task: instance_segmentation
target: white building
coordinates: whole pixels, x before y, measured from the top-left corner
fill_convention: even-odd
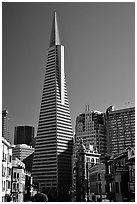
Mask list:
[[[8,197],[9,195],[10,197],[11,191],[11,182],[12,166],[12,149],[10,144],[7,140],[2,137],[2,202],[6,202]]]
[[[11,194],[12,192],[13,201],[18,202],[22,202],[24,201],[25,187],[25,164],[17,158],[15,157],[13,157],[12,162],[12,179]]]
[[[97,150],[97,148],[93,145],[89,145],[87,149],[86,148],[84,144],[83,145],[83,141],[81,138],[80,142],[76,156],[76,161],[73,173],[74,173],[73,178],[73,189],[75,193],[76,198],[74,198],[74,201],[82,202],[87,201],[89,201],[89,168],[94,167],[92,166],[96,165],[100,163],[100,155]]]

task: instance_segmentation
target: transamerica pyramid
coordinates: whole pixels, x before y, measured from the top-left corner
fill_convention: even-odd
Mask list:
[[[42,97],[38,127],[36,141],[34,156],[33,161],[32,172],[33,182],[39,186],[39,191],[47,194],[50,201],[69,201],[70,197],[69,193],[72,183],[72,164],[73,142],[73,135],[71,121],[68,99],[64,71],[64,46],[60,42],[58,26],[56,12],[54,12],[54,16],[53,21],[50,42],[48,53],[43,92]]]

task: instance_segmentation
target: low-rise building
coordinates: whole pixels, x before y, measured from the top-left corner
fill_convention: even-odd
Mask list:
[[[8,197],[10,197],[11,191],[11,182],[12,166],[12,149],[10,144],[6,139],[2,137],[2,202],[6,202],[8,201]]]
[[[94,165],[95,166],[89,168],[89,196],[90,200],[97,201],[101,201],[101,200],[106,198],[106,188],[105,171],[105,164],[98,164]],[[93,196],[94,198],[96,200],[93,200]]]
[[[135,197],[134,198],[135,190],[135,154],[131,159],[130,156],[129,157],[132,148],[128,147],[122,152],[118,154],[113,154],[109,157],[107,158],[106,163],[106,185],[107,197],[115,202],[133,201]]]
[[[83,144],[82,138],[78,147],[77,155],[76,168],[76,174],[75,172],[76,180],[76,201],[89,201],[89,168],[97,164],[99,164],[100,160],[100,155],[97,151],[96,147],[92,146],[94,145],[89,145],[89,147],[87,150],[86,148]]]
[[[135,148],[128,148],[128,158],[127,163],[129,170],[129,176],[128,191],[130,196],[128,197],[130,197],[130,201],[135,201]]]
[[[25,164],[18,159],[19,158],[13,157],[12,160],[12,181],[11,192],[13,199],[13,201],[18,202],[22,202],[24,201],[25,187]]]

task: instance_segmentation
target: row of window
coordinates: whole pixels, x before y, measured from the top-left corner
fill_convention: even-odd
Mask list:
[[[15,190],[19,190],[19,183],[17,183],[13,182],[13,192]]]
[[[11,176],[11,172],[12,172],[11,168],[7,167],[7,168],[2,165],[2,175],[3,177],[6,176],[6,170],[7,172],[7,176]]]
[[[4,182],[6,181],[2,181],[2,191],[6,191],[4,190],[9,189],[11,188],[11,182],[9,181]],[[6,184],[6,185],[5,186],[5,184]]]
[[[15,172],[13,174],[13,178],[15,178],[19,179],[19,173]]]

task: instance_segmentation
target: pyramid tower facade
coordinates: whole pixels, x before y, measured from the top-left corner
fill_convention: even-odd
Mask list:
[[[46,68],[44,84],[42,99],[41,104],[39,120],[36,141],[32,170],[33,181],[39,185],[39,190],[47,194],[49,198],[49,201],[69,201],[69,192],[71,187],[72,181],[72,164],[73,142],[73,135],[71,121],[68,99],[64,71],[64,46],[60,42],[57,20],[56,12],[54,12],[54,15],[52,28],[50,44],[48,51],[47,63]]]

